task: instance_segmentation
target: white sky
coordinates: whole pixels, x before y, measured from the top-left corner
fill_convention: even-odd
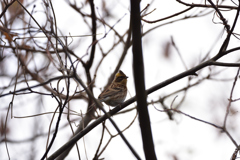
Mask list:
[[[163,55],[163,44],[173,36],[175,42],[179,49],[188,68],[198,65],[201,58],[205,56],[212,46],[214,46],[211,56],[215,55],[225,37],[225,34],[216,42],[217,37],[222,33],[222,25],[212,23],[213,13],[205,17],[186,20],[161,27],[142,38],[144,55],[146,88],[153,86],[185,70],[175,49],[172,48],[172,53],[167,60]],[[179,114],[174,114],[175,121],[170,121],[164,112],[157,112],[152,105],[149,105],[149,112],[151,119],[153,136],[155,145],[155,149],[158,159],[173,159],[172,155],[176,155],[181,160],[208,160],[212,159],[223,160],[230,159],[235,147],[228,137],[213,127]],[[229,97],[231,86],[233,81],[222,82],[209,80],[189,90],[180,110],[190,115],[219,125],[223,123],[223,119]],[[64,35],[82,35],[90,32],[87,28],[82,25],[81,17],[74,11],[69,8],[64,1],[53,1],[58,27]],[[41,117],[41,123],[34,122],[35,118],[19,119],[9,119],[9,125],[11,128],[10,138],[19,140],[31,137],[31,136],[37,124],[42,128],[42,132],[47,132],[47,127],[50,121],[51,115]],[[105,61],[99,70],[94,91],[95,96],[98,96],[100,89],[106,85],[106,79],[114,69],[123,49],[119,46],[103,61]],[[173,0],[166,1],[157,1],[150,7],[149,11],[156,9],[151,15],[144,17],[148,20],[154,20],[165,17],[185,9],[186,7]],[[117,4],[112,10],[116,20],[106,20],[109,24],[114,25],[122,16],[123,18],[114,28],[123,34],[128,26],[129,16],[129,4],[124,1],[116,0],[111,0],[107,6],[112,7],[112,4]],[[100,124],[81,140],[79,142],[79,146],[82,159],[91,159],[97,147],[102,131]],[[102,156],[107,160],[128,159],[134,159],[132,154],[123,142],[119,136],[114,138]],[[50,105],[56,107],[54,100],[48,97],[43,99],[44,108],[39,100],[14,109],[14,116],[25,116],[35,114],[35,112],[53,111]],[[144,155],[142,149],[141,138],[138,119],[134,123],[124,134],[131,144],[144,160]],[[187,77],[148,96],[148,101],[155,100],[187,85]],[[129,92],[128,98],[135,95],[132,73],[132,61],[131,48],[121,68],[129,78],[128,84]],[[24,159],[29,151],[29,144],[25,144],[9,145],[10,154],[13,158]],[[91,41],[91,37],[86,37],[82,38],[74,38],[73,43],[69,46],[80,45],[75,49],[75,53],[80,56],[85,54],[88,47]],[[127,114],[114,116],[113,118],[121,129],[127,127],[134,117],[136,113],[133,111]],[[56,149],[67,141],[71,133],[69,128],[60,130],[50,153],[54,152]],[[239,142],[240,140],[238,127],[233,128],[232,124],[239,124],[238,112],[229,116],[229,130],[235,140]],[[44,152],[46,141],[45,137],[35,142],[40,146],[32,146],[37,153],[36,157],[41,157]],[[236,69],[230,68],[221,73],[217,78],[233,78],[236,73]],[[112,31],[108,36],[100,42],[106,51],[113,42],[112,35]],[[70,106],[76,111],[80,111],[79,106],[83,108],[86,104],[80,101],[73,101]],[[182,94],[179,93],[167,99],[166,105],[170,106],[175,96],[178,96],[174,103],[175,105],[181,100]],[[7,159],[5,146],[2,142],[0,145],[0,159]],[[235,12],[223,12],[231,25]],[[163,23],[149,24],[143,22],[143,31]],[[78,158],[74,148],[66,159],[69,160]],[[225,61],[234,62],[240,57],[237,55],[224,58]],[[116,131],[108,121],[107,125],[112,134],[116,134]],[[0,108],[6,108],[9,102],[7,98],[0,98],[5,105]],[[200,78],[209,73],[209,69],[204,69],[198,78]],[[40,21],[43,13],[38,12],[33,16]],[[103,36],[104,28],[102,27],[97,31],[102,34],[98,36],[98,40]],[[25,99],[18,98],[16,104],[25,104]],[[100,52],[97,48],[96,53],[96,62],[101,56]],[[223,67],[216,67],[212,69],[213,72],[223,70]],[[150,1],[142,0],[142,9]],[[233,38],[231,46],[237,46],[237,40]],[[97,15],[101,14],[101,7],[96,1],[96,5],[99,9]],[[37,6],[36,10],[42,10],[41,1]],[[61,124],[66,124],[66,116],[63,116]],[[234,91],[234,98],[238,98],[239,91]],[[233,107],[238,111],[238,103],[234,103]],[[79,66],[78,74],[84,73]],[[189,15],[194,11],[188,11],[185,15]],[[36,106],[41,106],[40,110],[35,110]],[[160,105],[156,105],[157,108],[162,109]],[[104,145],[108,140],[107,138],[103,142]],[[94,71],[96,64],[94,64],[92,71]],[[86,156],[84,149],[88,152]],[[195,14],[199,10],[194,10]],[[30,95],[29,99],[33,99]]]

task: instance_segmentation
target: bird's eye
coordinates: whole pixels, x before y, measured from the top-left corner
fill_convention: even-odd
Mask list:
[[[116,82],[120,82],[125,78],[122,77],[117,77]]]

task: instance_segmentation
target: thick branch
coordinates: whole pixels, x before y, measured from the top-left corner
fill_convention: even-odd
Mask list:
[[[140,126],[142,137],[143,147],[145,155],[146,160],[157,160],[154,148],[153,140],[150,121],[147,104],[146,97],[145,87],[144,68],[142,48],[142,44],[141,39],[142,39],[141,28],[140,6],[140,1],[138,0],[131,0],[131,18],[133,46],[132,45],[133,55],[133,65],[134,79],[136,94],[137,105],[137,109],[139,114],[139,118]]]

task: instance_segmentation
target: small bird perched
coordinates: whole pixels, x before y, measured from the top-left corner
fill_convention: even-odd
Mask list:
[[[110,85],[105,88],[102,93],[98,96],[98,100],[107,104],[108,105],[113,106],[117,106],[117,105],[122,103],[125,99],[127,94],[127,78],[128,78],[120,69],[119,72],[116,74],[114,79]]]

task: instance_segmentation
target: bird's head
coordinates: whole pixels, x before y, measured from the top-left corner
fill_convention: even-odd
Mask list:
[[[113,82],[124,85],[128,84],[127,83],[127,78],[128,78],[120,69],[119,72],[116,74]]]

